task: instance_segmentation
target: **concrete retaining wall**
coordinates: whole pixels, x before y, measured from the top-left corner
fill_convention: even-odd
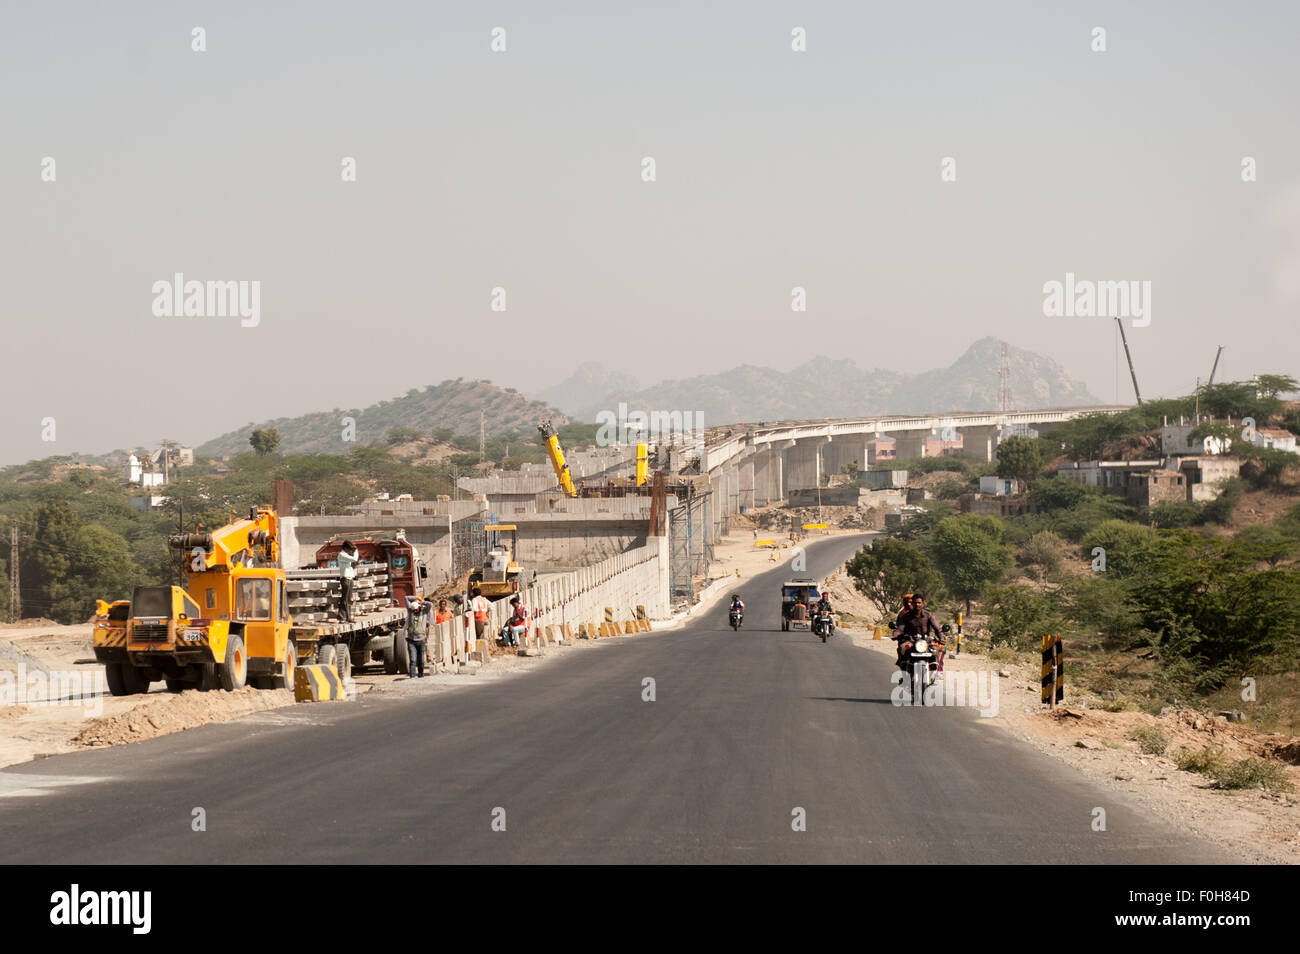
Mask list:
[[[548,577],[521,591],[521,599],[530,612],[533,641],[540,627],[543,634],[549,625],[558,636],[567,624],[570,638],[577,638],[580,626],[587,626],[599,633],[607,607],[612,609],[614,621],[620,625],[636,618],[637,606],[644,606],[647,619],[664,619],[670,615],[667,537],[651,537],[641,546],[610,557],[593,565]],[[430,639],[430,647],[434,661],[449,664],[465,661],[466,617],[456,617],[435,627]],[[493,640],[510,616],[509,601],[501,600],[492,604],[484,639]]]

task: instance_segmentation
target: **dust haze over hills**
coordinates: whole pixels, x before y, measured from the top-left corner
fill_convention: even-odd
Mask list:
[[[601,410],[616,411],[621,401],[631,409],[701,411],[708,425],[771,420],[846,417],[875,414],[989,410],[997,408],[1002,341],[988,336],[975,342],[948,368],[934,370],[915,360],[915,369],[862,369],[851,359],[816,356],[787,373],[747,364],[719,373],[663,382],[639,390],[627,375],[606,371],[599,365],[586,363],[561,383],[537,393],[536,398],[563,409],[579,422],[592,422]],[[1102,403],[1053,358],[1010,346],[1008,354],[1013,409],[1092,405]]]
[[[862,369],[850,359],[818,356],[787,372],[747,364],[719,373],[663,382],[641,389],[633,377],[595,363],[580,365],[568,379],[528,397],[484,380],[451,380],[361,409],[343,409],[264,421],[232,431],[195,448],[199,454],[218,456],[249,451],[248,438],[254,428],[276,428],[281,434],[280,452],[343,453],[355,445],[342,442],[343,417],[356,419],[356,445],[382,440],[389,429],[402,427],[428,434],[442,428],[477,436],[481,408],[486,435],[532,435],[538,420],[549,419],[558,425],[571,421],[593,423],[601,410],[616,412],[620,401],[630,409],[699,411],[708,425],[770,420],[842,417],[876,414],[993,409],[997,407],[1001,342],[989,336],[976,342],[947,369]],[[1009,347],[1008,356],[1014,409],[1087,405],[1101,403],[1054,360],[1033,352]]]

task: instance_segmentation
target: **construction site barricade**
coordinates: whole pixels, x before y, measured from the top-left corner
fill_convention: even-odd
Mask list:
[[[346,698],[345,688],[336,668],[330,665],[307,664],[295,667],[294,694],[296,702],[309,702],[340,701]]]

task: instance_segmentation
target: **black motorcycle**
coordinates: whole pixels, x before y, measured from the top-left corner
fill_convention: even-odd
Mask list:
[[[814,616],[812,630],[825,643],[829,636],[833,635],[835,626],[833,614],[827,610],[817,612]]]
[[[926,691],[933,687],[937,679],[938,671],[938,655],[943,644],[931,642],[928,638],[918,636],[912,640],[911,648],[905,652],[899,662],[899,667],[906,675],[912,688],[913,705],[926,705]],[[940,627],[942,633],[947,634],[951,628],[945,624]]]
[[[738,631],[743,622],[743,612],[738,609],[730,609],[729,622],[733,629]]]

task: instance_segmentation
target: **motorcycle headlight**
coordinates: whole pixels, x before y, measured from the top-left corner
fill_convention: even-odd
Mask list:
[[[915,641],[914,646],[915,651],[922,653],[928,651],[928,642],[924,639],[919,639]]]

